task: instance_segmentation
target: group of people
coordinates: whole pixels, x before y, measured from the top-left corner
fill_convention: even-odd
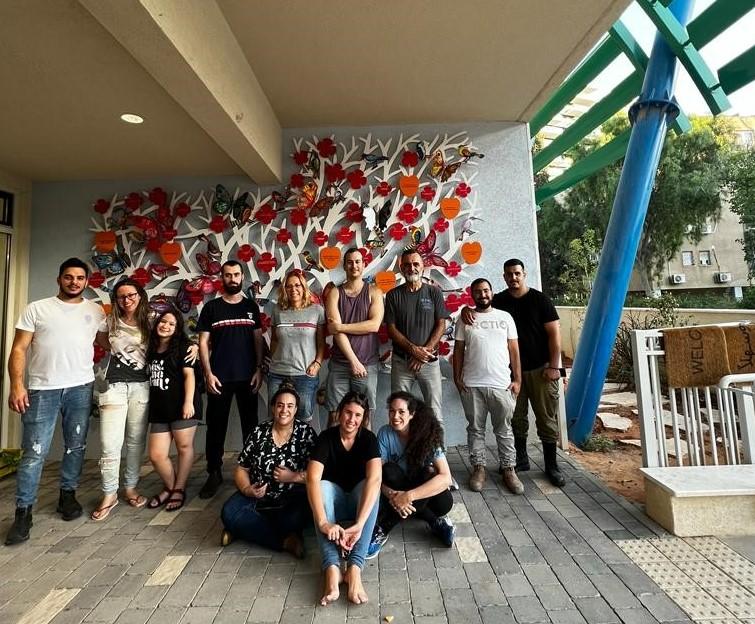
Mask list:
[[[28,540],[41,472],[60,412],[65,450],[61,466],[59,512],[69,521],[84,512],[75,495],[83,463],[93,390],[92,348],[95,340],[112,353],[106,373],[107,389],[99,394],[102,498],[90,518],[103,521],[118,503],[119,485],[129,506],[178,510],[184,505],[186,482],[194,460],[194,434],[202,415],[201,392],[207,390],[206,480],[198,496],[212,498],[223,482],[222,461],[232,399],[236,398],[244,443],[233,477],[237,490],[223,506],[223,545],[238,537],[302,557],[301,530],[313,521],[320,545],[325,582],[322,603],[337,599],[341,580],[347,582],[349,599],[356,604],[368,600],[360,578],[365,559],[378,555],[391,530],[403,519],[421,517],[444,545],[453,546],[455,529],[447,515],[453,503],[449,489],[454,482],[444,454],[442,386],[438,349],[449,319],[441,290],[425,281],[422,254],[409,248],[399,257],[404,283],[384,294],[363,278],[364,264],[361,252],[353,247],[344,253],[345,282],[324,293],[324,307],[315,302],[303,272],[295,268],[282,282],[271,317],[269,354],[267,358],[258,303],[243,294],[243,267],[232,259],[221,265],[222,294],[204,306],[198,320],[199,348],[186,339],[181,313],[169,308],[151,319],[146,294],[138,283],[126,278],[113,287],[111,312],[84,298],[90,267],[75,257],[60,265],[57,296],[30,303],[19,320],[9,360],[10,408],[22,414],[23,454],[18,470],[15,520],[6,537],[6,545]],[[472,472],[468,487],[479,492],[486,482],[485,430],[489,413],[496,439],[503,484],[515,495],[524,492],[517,473],[527,469],[528,402],[534,410],[548,477],[555,486],[565,484],[556,459],[558,384],[560,372],[560,340],[557,310],[543,294],[527,286],[523,262],[512,258],[503,265],[507,290],[494,295],[489,280],[475,279],[470,288],[475,308],[464,308],[456,325],[453,373],[466,418]],[[379,329],[384,321],[392,343],[388,423],[375,435],[368,426],[376,408]],[[330,426],[318,435],[311,425],[328,333],[333,337],[326,392]],[[148,454],[164,485],[149,499],[136,489],[148,431]],[[257,392],[266,378],[271,418],[259,424]],[[123,443],[126,447],[123,483],[119,482]],[[174,467],[169,455],[172,441],[179,457]],[[416,382],[423,400],[410,393]]]

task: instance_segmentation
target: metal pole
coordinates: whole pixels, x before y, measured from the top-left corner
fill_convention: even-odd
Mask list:
[[[636,255],[657,168],[669,123],[680,111],[672,99],[678,64],[676,58],[661,34],[657,32],[639,99],[630,109],[629,116],[633,127],[602,250],[600,262],[575,358],[566,398],[569,438],[578,445],[584,443],[591,435]],[[669,8],[681,25],[686,24],[695,0],[676,0]]]

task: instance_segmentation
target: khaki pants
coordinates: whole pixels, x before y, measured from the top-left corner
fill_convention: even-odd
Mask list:
[[[485,447],[485,433],[488,413],[490,413],[493,430],[496,438],[499,466],[504,467],[513,467],[517,463],[511,424],[515,402],[513,396],[507,388],[479,387],[468,387],[460,396],[468,423],[467,430],[470,461],[473,466],[486,466]]]
[[[523,371],[521,389],[517,401],[512,423],[515,438],[527,438],[529,426],[528,411],[528,402],[532,407],[535,417],[538,436],[542,442],[549,442],[556,443],[558,439],[558,407],[559,389],[558,380],[550,381],[543,378],[543,367],[529,371]]]

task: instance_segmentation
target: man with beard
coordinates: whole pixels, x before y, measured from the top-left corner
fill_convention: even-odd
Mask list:
[[[222,462],[229,415],[232,401],[235,395],[244,441],[258,422],[257,392],[262,382],[262,330],[259,307],[256,303],[242,295],[243,274],[241,264],[234,260],[228,260],[222,266],[223,295],[205,304],[198,319],[199,349],[208,394],[206,418],[207,425],[206,440],[206,453],[208,477],[199,494],[200,498],[212,498],[222,483]]]
[[[54,434],[58,413],[62,413],[62,429],[65,449],[60,468],[60,495],[57,510],[65,520],[72,520],[81,516],[82,508],[75,496],[83,464],[91,408],[94,377],[93,368],[93,346],[97,331],[105,316],[102,306],[81,297],[88,283],[89,267],[79,258],[69,258],[60,267],[57,282],[60,290],[57,296],[33,302],[27,306],[18,321],[8,364],[11,386],[9,398],[10,409],[22,415],[22,438],[23,455],[17,472],[15,520],[6,537],[5,544],[10,545],[28,540],[32,521],[32,507],[35,502],[41,474]],[[27,366],[28,351],[28,391],[23,382]]]
[[[362,393],[367,396],[371,414],[375,414],[378,376],[378,350],[379,344],[377,333],[383,318],[384,305],[382,292],[374,285],[367,284],[362,278],[364,263],[361,252],[354,247],[345,251],[343,265],[347,280],[342,285],[329,291],[325,300],[328,331],[334,338],[328,374],[327,401],[330,426],[337,424],[337,407],[342,397],[350,390]]]
[[[418,383],[426,404],[430,406],[442,425],[443,416],[441,407],[442,395],[442,382],[437,350],[438,344],[446,328],[446,320],[449,316],[441,291],[437,287],[421,282],[424,265],[421,255],[411,247],[403,252],[400,259],[400,270],[405,279],[405,283],[390,290],[386,297],[385,320],[393,346],[391,365],[391,392],[403,391],[411,392],[414,381]]]
[[[491,308],[492,289],[488,280],[481,278],[472,281],[470,289],[475,305],[476,316],[472,324],[458,323],[455,331],[454,366],[454,381],[459,392],[467,420],[468,445],[473,472],[469,481],[470,489],[477,492],[482,491],[486,478],[485,435],[488,412],[490,416],[497,444],[500,471],[503,476],[503,483],[513,494],[522,494],[524,489],[515,472],[516,454],[511,423],[521,378],[517,333],[514,320],[509,313]]]

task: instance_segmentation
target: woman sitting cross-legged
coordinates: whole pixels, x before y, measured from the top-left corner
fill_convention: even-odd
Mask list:
[[[455,529],[451,521],[446,516],[453,506],[453,499],[449,488],[452,479],[450,469],[443,451],[443,431],[432,410],[422,402],[407,392],[399,391],[388,396],[389,424],[382,427],[377,436],[383,465],[380,510],[368,552],[367,559],[376,557],[391,531],[400,521],[415,516],[426,521],[432,533],[437,536],[447,548],[453,545]]]
[[[366,428],[369,417],[368,401],[364,395],[351,391],[343,397],[337,409],[338,425],[325,430],[319,436],[307,470],[307,490],[321,552],[324,575],[324,591],[320,603],[324,605],[339,599],[340,567],[340,554],[346,559],[347,568],[344,580],[347,584],[347,597],[353,604],[367,603],[368,598],[362,583],[361,574],[377,514],[381,475],[381,461],[376,436]],[[344,528],[343,521],[354,521],[348,528]]]
[[[254,428],[246,440],[233,477],[239,490],[227,500],[222,509],[221,516],[224,527],[220,543],[225,547],[236,537],[278,551],[285,550],[300,559],[305,555],[300,533],[306,525],[311,523],[311,516],[304,487],[307,463],[315,444],[316,435],[312,427],[296,418],[300,399],[292,385],[282,384],[271,399],[273,419]]]

